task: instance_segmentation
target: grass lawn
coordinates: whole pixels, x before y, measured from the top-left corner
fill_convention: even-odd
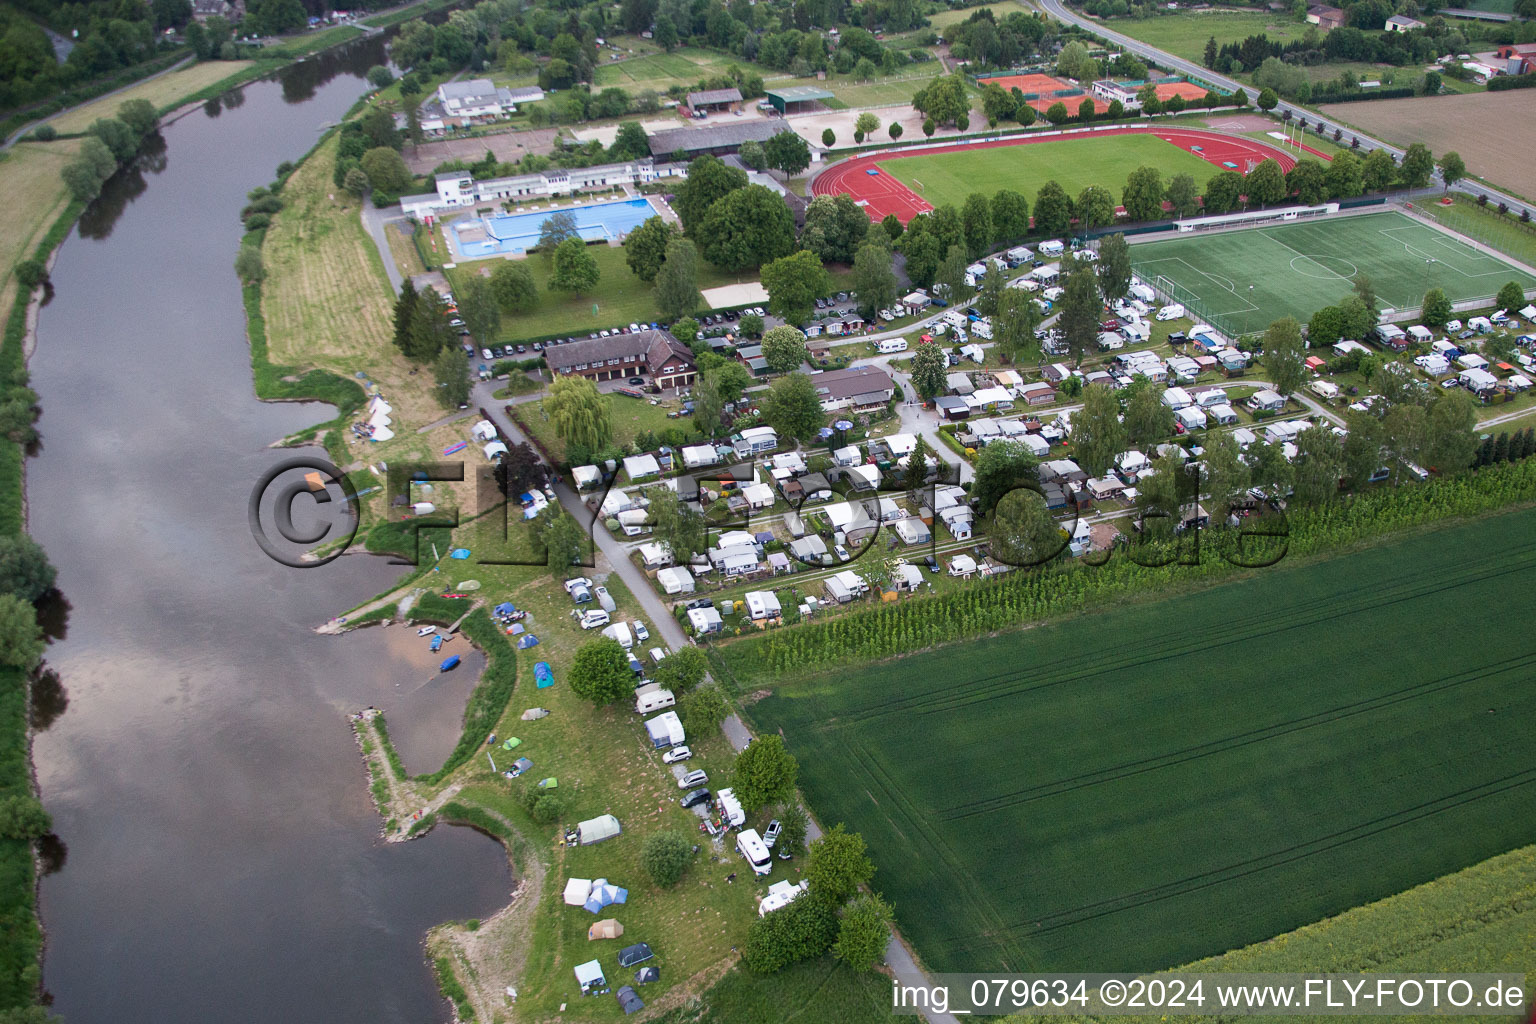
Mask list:
[[[1361,271],[1371,277],[1385,307],[1416,308],[1429,287],[1441,286],[1453,302],[1494,294],[1506,281],[1519,280],[1525,288],[1536,287],[1536,278],[1400,213],[1387,212],[1340,219],[1320,220],[1136,245],[1131,250],[1133,267],[1147,280],[1165,277],[1183,290],[1177,293],[1193,313],[1223,329],[1240,334],[1260,330],[1277,318],[1289,315],[1305,320],[1324,301],[1334,301],[1351,291],[1350,279]]]
[[[1421,203],[1415,207],[1420,213],[1433,219],[1445,227],[1506,254],[1529,266],[1536,267],[1536,226],[1521,223],[1515,218],[1499,213],[1495,205],[1480,207],[1471,199],[1456,195],[1452,206],[1443,206],[1436,202]]]
[[[586,251],[596,260],[601,276],[597,288],[593,294],[573,294],[548,290],[553,266],[539,253],[525,258],[539,292],[539,307],[528,313],[504,316],[497,341],[504,343],[564,333],[578,337],[599,330],[638,321],[652,322],[660,319],[652,287],[639,279],[628,267],[622,247],[589,244]],[[757,280],[755,276],[726,274],[701,261],[698,285],[701,290],[723,285]],[[474,273],[489,274],[495,265],[494,259],[460,264],[444,272],[455,287]]]
[[[120,93],[94,101],[57,117],[51,122],[61,134],[82,132],[98,118],[114,116],[124,101],[141,98],[147,99],[159,109],[164,109],[193,94],[240,73],[252,65],[252,61],[210,61],[196,63],[140,83]]]
[[[824,83],[846,107],[852,108],[909,105],[914,94],[934,79],[933,73],[900,77],[878,78],[868,82],[860,82],[842,78]],[[877,135],[884,135],[884,124]]]
[[[1536,510],[1527,509],[1310,564],[1257,572],[1242,582],[782,686],[747,710],[759,731],[782,729],[801,766],[801,785],[820,821],[843,821],[866,837],[901,927],[935,970],[1135,970],[1167,967],[1240,947],[1400,891],[1536,840],[1536,777],[1521,739],[1536,708],[1536,691],[1521,684],[1536,657],[1536,640],[1509,632],[1492,646],[1474,631],[1426,630],[1411,624],[1444,621],[1446,608],[1497,606],[1510,622],[1536,611],[1524,574],[1536,568]]]
[[[1074,198],[1086,186],[1094,184],[1105,186],[1118,202],[1129,174],[1140,166],[1155,166],[1162,174],[1165,182],[1177,173],[1188,173],[1203,184],[1217,169],[1206,161],[1152,135],[1126,135],[979,149],[934,155],[903,157],[881,161],[878,165],[935,206],[953,204],[958,208],[972,192],[991,195],[1001,188],[1015,189],[1032,201],[1041,186],[1054,179]]]
[[[331,183],[337,140],[334,136],[295,172],[281,193],[285,206],[270,226],[263,249],[266,273],[262,304],[273,361],[281,364],[351,366],[355,361],[392,348],[391,291],[377,249],[360,224],[358,201]]]
[[[630,442],[640,433],[648,431],[658,434],[669,428],[679,429],[691,438],[696,433],[690,418],[668,419],[666,413],[678,409],[682,403],[675,400],[664,400],[658,405],[651,405],[649,401],[610,393],[606,397],[609,404],[615,442],[622,446]],[[520,420],[538,440],[559,460],[564,454],[564,442],[557,437],[542,412],[542,401],[525,403],[517,407]]]
[[[796,964],[780,972],[764,977],[739,966],[705,993],[701,1001],[675,1010],[656,1019],[659,1024],[785,1024],[789,1022],[836,1021],[840,1024],[870,1024],[901,1019],[892,1014],[889,985],[883,974],[855,972],[828,956],[813,961]]]
[[[1144,19],[1116,18],[1103,23],[1109,28],[1163,50],[1196,62],[1202,61],[1206,42],[1214,36],[1219,44],[1239,43],[1250,35],[1263,33],[1273,42],[1287,43],[1302,38],[1308,26],[1285,15],[1248,11],[1210,11],[1206,12],[1169,14]]]
[[[647,89],[663,92],[673,84],[694,88],[700,80],[724,74],[727,67],[734,64],[746,70],[755,70],[766,79],[783,77],[779,72],[754,65],[747,61],[698,48],[682,47],[670,53],[658,53],[614,62],[600,63],[596,69],[594,89],[616,86],[631,91]]]
[[[8,295],[15,263],[31,255],[37,244],[69,203],[69,196],[60,176],[61,170],[75,154],[80,145],[78,141],[63,140],[49,143],[20,142],[0,155],[0,181],[8,201],[0,206],[0,289]]]
[[[1000,21],[1012,13],[1028,13],[1028,7],[1010,0],[1003,2],[990,3],[962,9],[942,11],[931,16],[929,20],[931,28],[942,35],[946,27],[966,21],[975,13],[982,10],[991,11],[996,19]]]

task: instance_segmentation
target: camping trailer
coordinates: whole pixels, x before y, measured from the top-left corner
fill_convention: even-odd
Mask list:
[[[663,688],[656,684],[651,684],[635,691],[635,711],[639,714],[646,714],[675,706],[676,702],[673,691]]]

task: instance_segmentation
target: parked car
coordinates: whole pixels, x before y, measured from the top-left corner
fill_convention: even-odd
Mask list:
[[[707,781],[707,773],[701,769],[696,769],[685,774],[678,781],[678,788],[683,789],[687,789],[701,785]]]
[[[841,544],[834,545],[834,551],[839,561],[845,562],[850,560],[850,555],[847,549]]]
[[[665,764],[671,764],[680,762],[691,758],[691,750],[687,745],[673,747],[663,755],[662,759]]]
[[[489,348],[483,348],[481,351],[482,358],[488,361],[492,361],[495,357]]]
[[[585,577],[577,577],[566,580],[563,585],[568,594],[574,595],[578,588],[590,591],[591,585],[591,580]]]
[[[685,605],[685,610],[702,609],[711,607],[713,603],[712,599],[706,597],[692,600]]]
[[[636,638],[640,641],[647,641],[650,637],[649,631],[643,622],[639,620],[633,620],[631,625]]]
[[[638,387],[644,385],[644,378],[636,376],[628,378],[626,381],[627,385]]]
[[[527,350],[525,345],[520,344],[516,346],[516,354],[524,354]]]
[[[608,590],[605,586],[599,585],[593,588],[595,595],[601,604],[605,600],[611,600]]]
[[[762,837],[765,845],[770,848],[773,847],[782,831],[782,823],[777,819],[773,819],[769,824]]]
[[[691,808],[697,805],[707,803],[711,796],[711,792],[708,789],[700,788],[687,793],[680,801],[682,808]]]

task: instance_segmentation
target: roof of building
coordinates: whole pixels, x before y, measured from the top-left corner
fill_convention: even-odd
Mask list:
[[[818,100],[825,100],[834,98],[834,93],[818,87],[805,85],[806,86],[795,86],[779,89],[767,89],[764,94],[771,99],[776,97],[783,102],[790,103]]]
[[[474,99],[484,97],[498,97],[498,89],[490,80],[481,78],[443,83],[439,88],[439,94],[445,101]]]
[[[692,367],[692,352],[664,330],[644,330],[638,332],[614,335],[608,338],[592,339],[546,349],[545,358],[551,370],[558,372],[582,364],[592,365],[610,359],[643,356],[651,367],[660,367],[671,354],[686,360]]]
[[[507,89],[506,93],[513,102],[535,102],[543,99],[545,95],[544,91],[536,86]]]
[[[1395,15],[1386,19],[1386,23],[1390,25],[1395,25],[1409,28],[1418,27],[1424,27],[1424,23],[1416,19],[1402,15]]]
[[[739,89],[733,87],[725,89],[706,90],[689,93],[686,98],[689,106],[694,106],[705,104],[733,102],[740,102],[743,98]]]
[[[819,396],[825,401],[844,401],[873,395],[875,400],[884,401],[895,387],[892,379],[885,371],[873,366],[861,366],[840,370],[829,370],[811,377]]]
[[[729,146],[738,146],[747,141],[765,142],[780,131],[789,130],[778,122],[764,119],[734,120],[730,122],[703,128],[685,128],[659,132],[648,139],[650,151],[653,155],[664,156],[677,151],[694,152]]]

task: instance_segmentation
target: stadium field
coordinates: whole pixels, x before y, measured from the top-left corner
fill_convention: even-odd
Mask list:
[[[934,207],[951,204],[959,208],[970,194],[978,192],[990,196],[1003,187],[1020,192],[1032,201],[1046,181],[1056,180],[1073,199],[1087,185],[1100,185],[1108,189],[1118,205],[1129,174],[1141,166],[1156,167],[1166,181],[1178,173],[1192,174],[1201,190],[1216,168],[1198,156],[1151,134],[1092,137],[879,160],[880,170],[889,173]]]
[[[1536,764],[1530,757],[1529,723],[1536,719],[1536,637],[1517,626],[1536,613],[1536,509],[1524,509],[1312,564],[1261,570],[1243,582],[784,685],[746,709],[759,734],[780,729],[799,761],[801,786],[824,827],[842,821],[865,836],[901,928],[930,969],[941,971],[1111,971],[1165,968],[1236,949],[1363,905],[1536,841]],[[1465,620],[1465,609],[1499,609],[1493,619]]]
[[[1199,317],[1231,335],[1261,331],[1275,319],[1291,315],[1304,322],[1319,308],[1350,293],[1352,277],[1362,273],[1370,277],[1384,308],[1416,308],[1429,288],[1442,287],[1453,302],[1493,296],[1506,281],[1517,281],[1526,289],[1536,287],[1536,278],[1439,230],[1393,210],[1368,215],[1299,221],[1276,226],[1226,232],[1184,235],[1132,246],[1131,255],[1135,272],[1155,287],[1171,281],[1173,295]]]

